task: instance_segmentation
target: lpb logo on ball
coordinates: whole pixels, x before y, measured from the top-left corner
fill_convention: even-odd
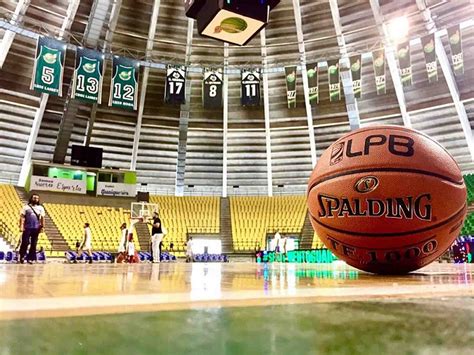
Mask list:
[[[330,163],[330,165],[334,165],[340,162],[343,158],[343,154],[344,150],[345,142],[343,142],[336,144],[332,149]]]

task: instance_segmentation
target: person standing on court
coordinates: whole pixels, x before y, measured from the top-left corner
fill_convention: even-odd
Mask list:
[[[186,262],[193,262],[194,260],[192,246],[193,248],[193,244],[192,237],[189,237],[189,239],[186,244]]]
[[[161,250],[160,245],[161,247],[161,242],[164,236],[162,228],[162,223],[157,212],[153,212],[152,233],[151,231],[152,239],[152,262],[154,263],[158,263],[160,262]]]
[[[20,256],[19,263],[24,263],[26,253],[29,245],[28,259],[28,263],[31,264],[36,260],[36,248],[39,234],[40,234],[44,227],[44,222],[45,212],[44,208],[40,203],[40,196],[37,194],[32,194],[27,205],[23,206],[20,215],[20,221],[19,226],[22,233],[19,254]]]
[[[126,259],[126,254],[128,242],[128,231],[126,223],[122,223],[121,228],[120,226],[121,234],[121,238],[120,243],[118,247],[118,255],[116,261],[117,263],[121,263],[125,261]]]
[[[92,235],[89,223],[85,223],[84,226],[84,235],[83,240],[81,244],[79,252],[75,261],[76,263],[78,258],[79,259],[84,251],[88,252],[89,258],[89,263],[92,263]]]

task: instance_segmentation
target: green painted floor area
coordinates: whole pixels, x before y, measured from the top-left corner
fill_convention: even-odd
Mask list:
[[[474,347],[474,298],[448,298],[438,299],[373,302],[356,302],[278,306],[210,309],[99,316],[11,321],[0,321],[0,354],[223,354],[319,354],[326,353],[351,354],[469,354]]]

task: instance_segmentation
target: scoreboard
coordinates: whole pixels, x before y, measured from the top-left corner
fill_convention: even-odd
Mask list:
[[[197,20],[198,32],[202,35],[230,43],[240,45],[244,45],[248,42],[267,25],[270,12],[281,0],[185,0],[185,10],[187,16]]]

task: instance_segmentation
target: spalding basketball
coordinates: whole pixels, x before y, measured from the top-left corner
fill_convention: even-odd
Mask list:
[[[466,189],[460,169],[455,161],[441,145],[423,133],[397,126],[376,126],[353,131],[336,141],[323,153],[309,180],[308,193],[308,205],[312,224],[317,234],[328,248],[339,258],[359,269],[375,273],[392,274],[407,273],[427,265],[445,252],[459,234],[466,212]]]

